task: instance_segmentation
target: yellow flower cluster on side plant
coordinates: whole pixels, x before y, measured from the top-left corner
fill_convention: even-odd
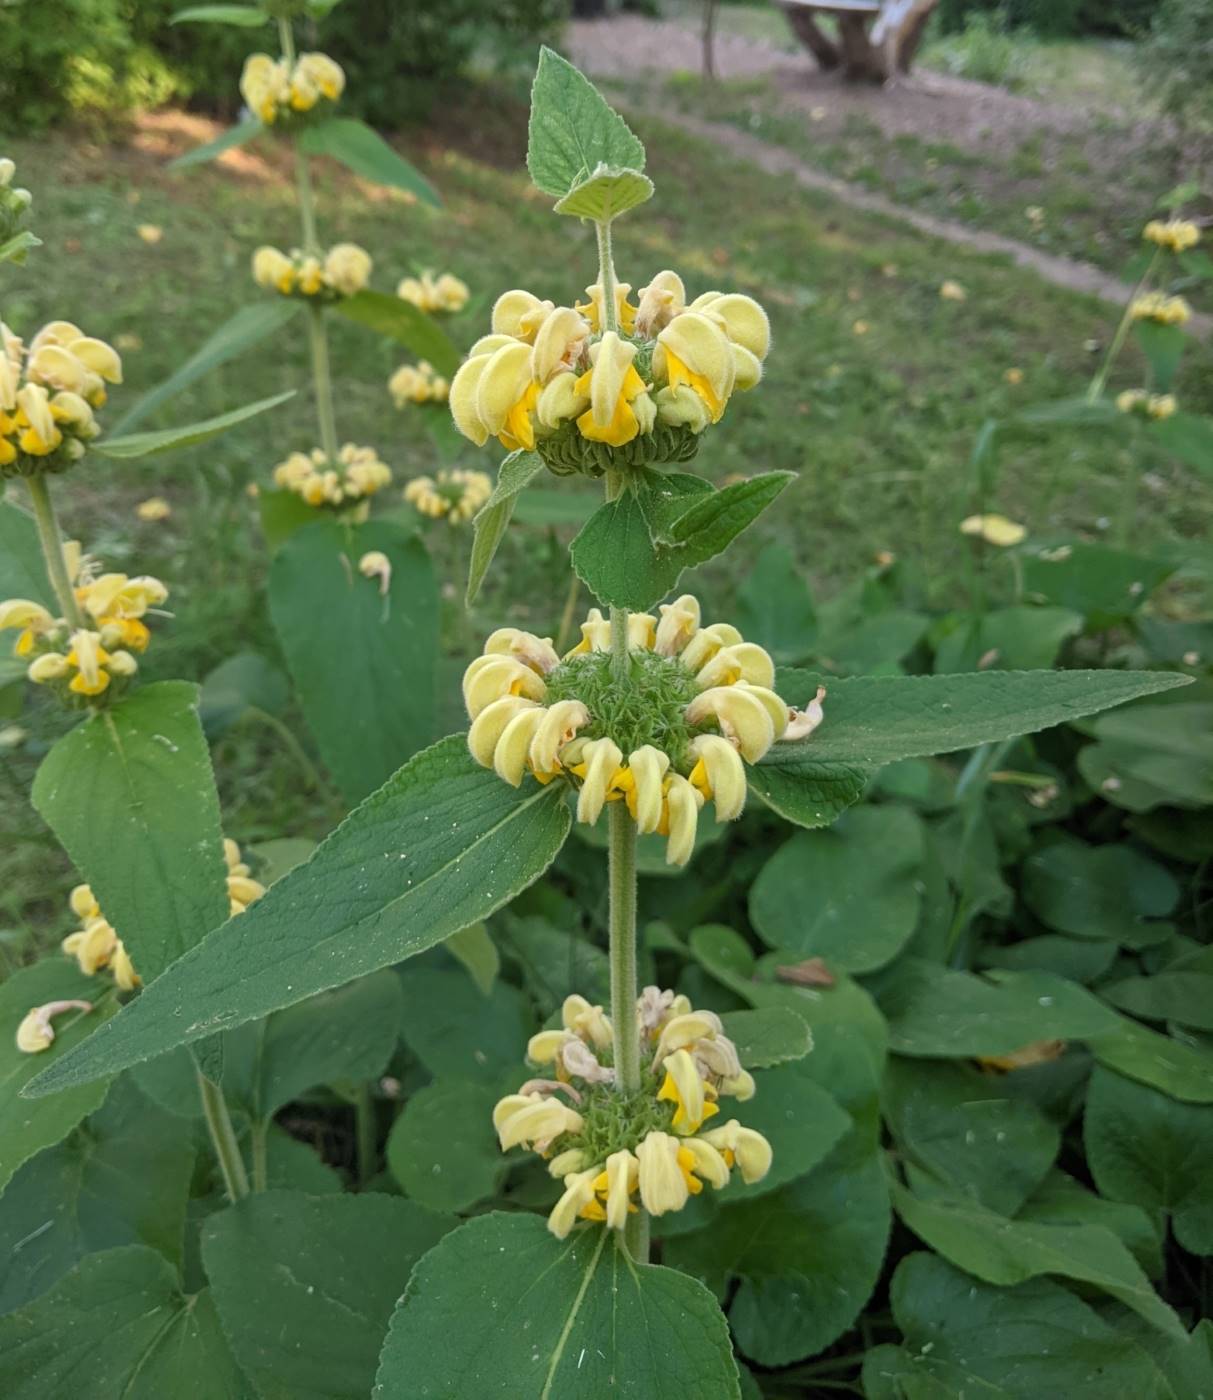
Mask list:
[[[640,461],[683,460],[694,453],[698,434],[721,418],[732,393],[758,384],[770,342],[769,320],[761,306],[747,295],[709,291],[688,303],[682,278],[670,270],[659,272],[641,292],[636,306],[627,301],[630,284],[616,285],[616,330],[607,328],[601,285],[587,287],[588,302],[560,308],[521,289],[504,293],[493,307],[491,333],[474,344],[451,385],[451,412],[460,431],[480,446],[495,435],[506,449],[537,449],[552,469],[585,470],[591,462],[597,475],[613,458],[584,451],[584,443],[614,450],[638,443]]]
[[[1187,324],[1191,317],[1191,309],[1184,297],[1167,295],[1161,292],[1153,291],[1137,297],[1130,303],[1130,317],[1135,320],[1148,320],[1159,324],[1181,326]]]
[[[86,625],[75,629],[36,600],[12,599],[0,603],[0,630],[15,629],[18,633],[13,655],[28,661],[29,680],[56,688],[64,699],[81,698],[89,702],[106,692],[108,698],[139,670],[135,654],[145,651],[152,636],[143,617],[166,601],[169,592],[159,580],[149,576],[130,577],[120,573],[94,574],[92,560],[81,560],[76,545],[67,547],[69,571],[76,579],[74,593]]]
[[[1183,252],[1196,245],[1200,239],[1200,229],[1194,222],[1177,218],[1172,218],[1165,221],[1152,219],[1143,229],[1143,238],[1159,247],[1168,249],[1174,252]]]
[[[473,470],[454,468],[439,470],[433,477],[427,476],[418,477],[409,482],[403,492],[404,499],[421,514],[434,519],[445,519],[450,525],[460,525],[471,520],[492,494],[492,482],[487,474]]]
[[[1178,405],[1175,396],[1171,394],[1155,394],[1143,389],[1124,390],[1117,396],[1116,403],[1120,412],[1144,417],[1156,421],[1162,421],[1172,416],[1177,410]]]
[[[26,348],[21,340],[0,320],[0,477],[62,471],[85,454],[86,446],[100,431],[93,412],[107,401],[106,384],[122,383],[122,365],[117,352],[108,343],[86,335],[73,322],[53,321],[44,326]]]
[[[470,297],[470,291],[466,283],[452,274],[444,273],[435,278],[430,272],[423,272],[420,277],[407,277],[398,282],[397,296],[427,313],[455,313],[463,309]]]
[[[577,790],[577,819],[593,825],[607,802],[624,801],[640,832],[667,836],[667,862],[684,866],[693,854],[699,811],[710,800],[720,822],[740,816],[748,793],[745,765],[757,763],[776,742],[808,738],[823,720],[823,689],[803,712],[791,708],[773,691],[774,666],[769,654],[728,623],[701,624],[700,604],[689,594],[660,607],[660,617],[634,613],[628,617],[629,675],[621,686],[611,666],[611,623],[594,608],[582,626],[582,641],[562,659],[547,640],[510,627],[495,631],[465,673],[462,689],[471,724],[467,743],[474,758],[516,787],[528,772],[544,784],[562,777]]]
[[[62,950],[76,959],[81,971],[88,977],[108,968],[120,990],[131,991],[140,985],[140,979],[121,939],[104,916],[89,885],[81,884],[73,889],[69,898],[70,908],[83,926],[63,939]],[[239,915],[265,894],[265,887],[250,877],[249,866],[243,861],[238,845],[228,837],[223,842],[230,915]]]
[[[694,1010],[686,997],[649,985],[638,999],[643,1068],[640,1093],[624,1099],[615,1091],[611,1024],[603,1009],[574,994],[563,1002],[561,1028],[538,1033],[528,1044],[528,1060],[553,1077],[532,1079],[496,1103],[492,1118],[503,1152],[518,1145],[539,1153],[565,1190],[547,1220],[552,1234],[564,1239],[579,1221],[599,1222],[620,1230],[639,1205],[655,1217],[681,1209],[707,1185],[720,1190],[736,1169],[747,1184],[759,1183],[769,1172],[773,1154],[768,1140],[733,1117],[721,1122],[721,1097],[750,1100],[756,1087],[714,1012]]]
[[[971,537],[982,539],[986,543],[1000,548],[1012,547],[1022,542],[1028,533],[1024,526],[1000,514],[991,513],[982,515],[975,515],[965,518],[958,527],[961,533]]]
[[[335,246],[322,256],[295,249],[288,255],[269,245],[257,248],[252,261],[253,278],[259,286],[277,291],[282,295],[331,301],[355,295],[368,285],[373,265],[370,255],[357,244],[343,243]]]
[[[345,74],[338,63],[326,55],[313,52],[299,55],[293,64],[286,59],[275,59],[264,53],[251,54],[245,62],[240,82],[240,91],[251,112],[266,126],[285,123],[338,100],[345,88]]]
[[[344,508],[367,500],[392,482],[391,469],[379,459],[374,449],[347,443],[339,450],[337,463],[330,463],[322,449],[314,449],[311,453],[295,452],[274,468],[273,479],[276,486],[299,495],[307,504],[316,507]]]
[[[442,403],[448,400],[450,386],[448,380],[438,374],[428,361],[423,360],[414,365],[402,365],[393,375],[387,385],[398,409],[409,403],[422,404],[431,402]]]

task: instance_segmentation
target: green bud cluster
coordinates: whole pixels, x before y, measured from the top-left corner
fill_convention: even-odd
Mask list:
[[[699,447],[699,436],[686,427],[657,424],[650,433],[640,435],[620,447],[592,441],[582,436],[575,423],[569,420],[553,435],[536,439],[535,450],[553,474],[562,476],[580,474],[594,478],[602,477],[608,470],[633,470],[645,467],[685,463],[695,456]]]
[[[587,1165],[604,1163],[610,1154],[626,1149],[633,1151],[650,1131],[670,1133],[676,1106],[672,1101],[658,1101],[659,1082],[657,1076],[645,1070],[640,1087],[634,1094],[619,1094],[612,1085],[595,1085],[577,1110],[583,1118],[583,1127],[578,1135],[561,1139],[560,1150],[575,1147],[585,1152]]]
[[[685,718],[685,710],[699,691],[694,675],[681,661],[644,650],[630,652],[628,675],[620,680],[614,674],[611,654],[604,652],[586,652],[566,659],[547,676],[547,704],[570,698],[581,701],[590,712],[590,722],[578,732],[580,738],[610,737],[626,755],[647,744],[667,754],[675,768],[680,770],[693,733]]]

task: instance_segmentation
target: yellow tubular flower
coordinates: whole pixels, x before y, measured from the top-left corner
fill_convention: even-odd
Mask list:
[[[699,628],[701,620],[701,609],[697,599],[688,594],[680,597],[671,604],[662,604],[659,609],[660,619],[655,632],[654,649],[659,655],[670,657],[681,653]]]
[[[665,776],[670,764],[669,756],[652,745],[645,745],[629,754],[627,771],[630,776],[630,784],[626,796],[628,807],[640,834],[648,834],[657,831],[662,821]]]
[[[324,264],[324,277],[328,284],[343,296],[351,296],[364,288],[368,283],[373,265],[371,257],[363,248],[351,243],[337,244],[327,252]]]
[[[498,776],[515,787],[519,787],[525,774],[532,741],[538,727],[544,719],[544,710],[539,706],[519,712],[508,722],[494,750],[494,769]]]
[[[668,865],[685,865],[693,855],[699,810],[704,802],[703,795],[685,778],[677,774],[671,774],[667,780],[666,795],[669,831],[666,859]]]
[[[562,1020],[565,1027],[600,1050],[609,1049],[612,1044],[612,1029],[610,1021],[601,1006],[590,1004],[584,997],[574,994],[566,998],[562,1006]]]
[[[744,808],[747,790],[747,782],[743,763],[737,749],[726,739],[720,736],[705,734],[696,737],[689,746],[696,761],[688,780],[706,799],[714,799],[717,821],[729,821],[736,819]]]
[[[678,1139],[663,1132],[651,1131],[636,1148],[639,1192],[644,1207],[652,1215],[657,1216],[684,1208],[691,1191],[686,1174],[679,1160],[681,1145]]]
[[[1148,223],[1143,231],[1143,238],[1161,247],[1167,248],[1175,252],[1183,252],[1195,245],[1200,240],[1200,230],[1196,223],[1174,217],[1166,221],[1153,220]]]
[[[532,1036],[528,1042],[526,1054],[527,1059],[538,1066],[555,1062],[561,1049],[571,1038],[571,1032],[565,1029],[540,1032]]]
[[[547,313],[554,309],[552,302],[541,300],[528,291],[517,289],[502,294],[495,303],[491,315],[491,324],[494,334],[533,340]]]
[[[658,337],[659,354],[654,358],[654,371],[660,377],[662,363],[670,389],[676,389],[685,384],[695,391],[707,406],[713,422],[719,420],[735,384],[736,370],[730,344],[721,326],[704,314],[689,311],[674,319]]]
[[[696,679],[702,689],[732,685],[741,680],[750,684],[768,688],[774,683],[775,666],[768,653],[756,644],[743,642],[721,648],[715,655],[698,673]]]
[[[502,439],[511,438],[517,445],[533,447],[534,438],[528,412],[537,400],[538,392],[530,377],[531,349],[519,341],[504,347],[491,356],[477,382],[476,411],[478,418],[488,432]]]
[[[291,260],[276,248],[267,245],[258,248],[253,255],[252,270],[254,281],[260,286],[285,292],[289,291],[294,280],[294,266]]]
[[[37,684],[43,684],[63,679],[71,671],[67,658],[57,653],[47,653],[36,658],[29,666],[27,674],[30,681]]]
[[[724,646],[735,645],[743,641],[741,633],[735,627],[725,623],[715,623],[697,630],[687,643],[680,656],[681,662],[694,672],[698,673],[707,662]]]
[[[548,1227],[557,1239],[564,1239],[583,1212],[595,1199],[595,1182],[600,1173],[597,1168],[587,1171],[570,1173],[564,1177],[565,1191],[548,1217]]]
[[[606,323],[604,315],[605,297],[601,282],[586,287],[587,303],[577,303],[576,310],[586,315],[594,332],[598,333],[606,331]],[[616,316],[620,331],[629,336],[634,329],[637,309],[626,300],[632,284],[615,281],[615,294]]]
[[[633,368],[636,346],[623,341],[615,332],[606,332],[598,343],[591,348],[592,367],[581,376],[576,385],[577,392],[590,395],[590,409],[576,420],[583,437],[615,446],[624,445],[642,432],[650,431],[655,420],[655,407],[644,382]]]
[[[691,1170],[715,1189],[721,1189],[729,1183],[730,1168],[722,1154],[713,1146],[701,1138],[689,1137],[681,1142],[680,1153],[688,1153],[692,1160]]]
[[[473,720],[492,702],[507,695],[522,695],[532,700],[541,701],[546,693],[546,686],[542,677],[529,667],[514,658],[497,655],[477,658],[469,667],[464,678],[463,693],[469,715]]]
[[[576,364],[590,332],[590,325],[578,312],[563,306],[554,310],[545,318],[536,335],[531,355],[531,378],[540,384],[545,384],[559,371],[571,371]]]
[[[563,1102],[536,1094],[531,1102],[504,1117],[498,1128],[499,1141],[503,1151],[520,1144],[546,1141],[566,1133],[576,1133],[583,1124],[579,1114]]]
[[[639,1177],[639,1164],[635,1154],[624,1149],[607,1156],[605,1170],[595,1182],[596,1191],[600,1194],[605,1193],[605,1222],[610,1228],[621,1230],[625,1228],[628,1215],[636,1209],[631,1200],[631,1195],[638,1185]]]
[[[772,1150],[768,1141],[760,1133],[744,1127],[736,1120],[731,1120],[718,1128],[713,1129],[703,1134],[702,1140],[719,1151],[727,1163],[736,1162],[746,1184],[754,1184],[762,1180],[768,1173],[772,1160]]]
[[[1184,326],[1191,319],[1191,308],[1184,298],[1177,296],[1170,296],[1156,291],[1146,293],[1134,299],[1130,305],[1130,314],[1133,319],[1146,319],[1165,325]]]
[[[589,722],[589,712],[585,705],[576,700],[564,700],[556,703],[547,709],[531,743],[530,755],[531,765],[536,773],[554,773],[559,767],[559,751],[575,737],[579,729]]]
[[[681,1049],[666,1058],[663,1065],[666,1074],[657,1097],[659,1101],[669,1101],[677,1105],[672,1124],[676,1133],[686,1136],[697,1132],[705,1119],[719,1112],[718,1106],[706,1099],[704,1082],[688,1050]]]
[[[521,712],[528,709],[539,709],[537,702],[520,695],[509,694],[492,702],[482,709],[473,722],[469,730],[468,741],[469,749],[474,759],[484,767],[493,767],[495,750],[510,722]]]
[[[661,1030],[654,1059],[654,1067],[658,1067],[665,1057],[705,1039],[712,1038],[722,1033],[722,1023],[716,1014],[708,1010],[688,1011],[671,1015]]]
[[[591,825],[596,822],[619,773],[622,762],[622,752],[609,736],[586,742],[582,754],[582,763],[578,766],[583,782],[578,796],[577,819]]]
[[[71,649],[67,657],[67,663],[78,671],[70,683],[70,690],[86,696],[94,696],[104,691],[110,683],[110,677],[104,668],[109,656],[100,645],[99,634],[85,629],[74,631],[71,637]]]
[[[761,700],[748,690],[734,685],[705,690],[687,707],[687,720],[695,726],[715,717],[723,734],[735,743],[744,759],[752,764],[758,762],[770,748],[776,737],[771,715]]]
[[[686,308],[685,286],[677,273],[669,269],[656,274],[650,283],[640,291],[634,325],[635,333],[647,339],[653,338],[678,314]]]

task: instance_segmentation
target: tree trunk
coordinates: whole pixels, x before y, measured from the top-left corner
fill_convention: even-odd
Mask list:
[[[705,6],[702,36],[702,56],[703,76],[711,81],[716,77],[714,53],[714,42],[718,0],[705,0]]]

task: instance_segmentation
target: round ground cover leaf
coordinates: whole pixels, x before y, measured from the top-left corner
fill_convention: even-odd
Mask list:
[[[0,1191],[22,1164],[44,1148],[60,1142],[105,1099],[108,1083],[99,1082],[78,1086],[37,1102],[20,1097],[22,1089],[35,1075],[86,1039],[117,1009],[116,1001],[99,979],[84,977],[73,960],[54,955],[18,971],[0,984]],[[15,1030],[30,1009],[57,1000],[85,1000],[94,1004],[91,1013],[69,1012],[54,1019],[56,1039],[47,1050],[33,1055],[20,1052],[15,1045]]]
[[[868,1400],[968,1400],[1037,1400],[1065,1396],[1069,1400],[1110,1400],[1113,1396],[1145,1400],[1171,1400],[1172,1393],[1144,1350],[1129,1337],[1113,1329],[1073,1293],[1048,1280],[1034,1280],[1009,1289],[980,1284],[936,1256],[918,1252],[902,1260],[893,1277],[889,1295],[896,1321],[904,1335],[903,1347],[877,1347],[864,1358],[863,1383]]]
[[[1093,939],[1114,939],[1134,945],[1147,927],[1144,920],[1163,917],[1173,912],[1179,899],[1179,886],[1165,868],[1128,844],[1113,844],[1095,847],[1070,839],[1036,850],[1023,864],[1023,896],[1030,910],[1056,932]]]
[[[145,686],[110,708],[95,711],[55,744],[37,770],[31,800],[58,837],[130,953],[145,984],[229,917],[222,851],[219,808],[209,754],[198,717],[198,687],[176,680]]]
[[[1213,1176],[1209,1165],[1213,1157],[1213,1106],[1185,1104],[1098,1066],[1090,1082],[1084,1120],[1084,1141],[1092,1173],[1102,1193],[1116,1200],[1170,1212],[1176,1238],[1185,1249],[1198,1254],[1213,1254]]]
[[[497,1083],[504,1069],[523,1065],[529,1026],[524,998],[517,988],[499,980],[486,997],[462,969],[447,970],[416,966],[402,967],[398,979],[402,996],[401,1032],[405,1041],[432,1075]]]
[[[906,958],[881,990],[880,1002],[889,1024],[890,1048],[900,1055],[947,1058],[1004,1055],[1035,1041],[1055,1039],[1086,1039],[1117,1030],[1118,1017],[1083,988],[1049,973],[993,973],[989,979]]]
[[[234,1360],[219,1325],[209,1290],[191,1296],[180,1293],[176,1271],[159,1253],[142,1246],[128,1246],[90,1255],[48,1293],[22,1310],[0,1319],[0,1393],[8,1400],[48,1400],[52,1397],[120,1397],[135,1400],[248,1400],[249,1388]]]
[[[879,1157],[855,1130],[808,1175],[778,1191],[721,1211],[707,1229],[666,1242],[666,1261],[704,1280],[717,1294],[724,1294],[730,1276],[741,1280],[728,1314],[741,1353],[764,1366],[782,1366],[820,1352],[850,1327],[868,1299],[880,1275],[890,1224],[887,1187]]]
[[[714,1299],[700,1283],[670,1268],[633,1264],[609,1230],[591,1225],[557,1242],[537,1216],[495,1213],[475,1219],[451,1233],[419,1263],[390,1325],[373,1394],[377,1400],[601,1400],[608,1395],[627,1400],[692,1397],[696,1400],[740,1400],[739,1383],[725,1321]]]
[[[1198,1045],[1189,1045],[1149,1029],[1126,1017],[1118,1017],[1114,1029],[1088,1038],[1088,1047],[1099,1063],[1129,1078],[1154,1087],[1176,1099],[1197,1104],[1213,1103],[1213,1052]]]
[[[528,780],[516,790],[473,761],[462,736],[452,736],[418,755],[342,823],[307,860],[274,885],[262,899],[211,935],[147,988],[114,1021],[122,1027],[114,1039],[91,1038],[86,1054],[67,1055],[39,1078],[38,1095],[112,1073],[185,1043],[234,1027],[418,953],[508,902],[545,870],[566,838],[571,818],[558,783],[544,787]]]
[[[1048,1173],[1060,1147],[1060,1131],[1030,1102],[1002,1093],[999,1080],[961,1065],[894,1058],[889,1063],[881,1096],[886,1120],[901,1154],[937,1181],[991,1209],[1007,1215],[1015,1214]]]
[[[852,1126],[852,1120],[827,1091],[811,1079],[799,1063],[755,1073],[756,1091],[754,1098],[738,1106],[726,1105],[725,1114],[738,1117],[746,1127],[762,1132],[773,1148],[773,1160],[769,1174],[759,1183],[748,1185],[736,1173],[725,1188],[715,1193],[713,1198],[718,1204],[743,1203],[805,1175],[830,1153]]]
[[[203,1229],[202,1255],[224,1330],[235,1354],[264,1400],[362,1400],[369,1392],[387,1323],[415,1264],[449,1230],[453,1221],[412,1203],[381,1194],[306,1196],[296,1192],[272,1191],[249,1197],[209,1218]]]
[[[1117,1236],[1104,1226],[1036,1223],[1010,1219],[960,1198],[924,1200],[894,1182],[892,1189],[894,1204],[901,1219],[923,1242],[960,1268],[986,1282],[1004,1285],[1019,1284],[1037,1276],[1053,1274],[1091,1284],[1121,1301],[1165,1334],[1181,1339],[1186,1333],[1172,1309],[1155,1293],[1139,1264]]]
[[[401,526],[381,522],[351,526],[319,521],[294,532],[274,558],[269,584],[271,613],[306,715],[325,761],[351,805],[362,800],[434,736],[438,614],[437,588],[430,558],[421,541]],[[384,552],[391,564],[390,584],[385,595],[378,580],[360,574],[359,559],[370,550]]]
[[[181,1263],[187,1200],[195,1156],[193,1143],[181,1120],[153,1105],[127,1077],[114,1084],[103,1106],[88,1118],[85,1128],[25,1163],[0,1196],[0,1313],[13,1311],[46,1291],[87,1254],[123,1245],[142,1244],[155,1249],[176,1265]]]
[[[231,1105],[240,1106],[257,1119],[268,1118],[309,1088],[344,1080],[359,1082],[374,1078],[384,1070],[397,1044],[403,1006],[399,979],[391,969],[385,969],[289,1007],[224,1035],[223,1089]]]
[[[461,1212],[494,1193],[508,1165],[492,1128],[491,1113],[498,1094],[487,1085],[457,1080],[432,1082],[411,1096],[392,1128],[386,1147],[387,1165],[404,1192],[422,1205],[438,1211]]]
[[[870,972],[892,960],[910,937],[918,921],[921,899],[918,877],[924,854],[921,821],[906,807],[884,806],[859,808],[830,830],[796,833],[764,866],[751,890],[749,906],[753,925],[769,946],[809,956],[823,956],[831,964],[853,972]]]

